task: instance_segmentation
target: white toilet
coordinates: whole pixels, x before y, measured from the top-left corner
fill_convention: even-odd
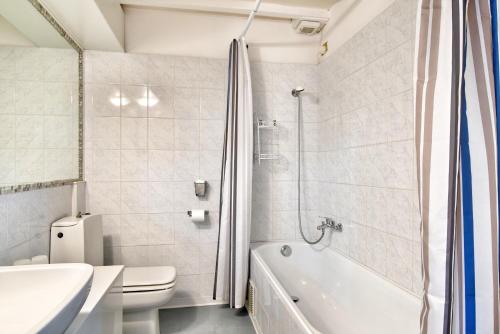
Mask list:
[[[174,267],[166,266],[158,266],[154,267],[125,267],[123,274],[123,334],[159,334],[159,325],[158,308],[166,304],[172,297],[175,291],[176,271]],[[103,264],[103,245],[102,220],[100,215],[84,215],[80,217],[66,217],[53,223],[51,227],[50,263],[84,262],[92,265],[99,266]]]
[[[174,267],[164,266],[159,266],[155,267],[126,267],[123,274],[123,304],[124,314],[123,321],[124,325],[123,329],[123,333],[132,334],[160,333],[159,327],[158,308],[166,304],[172,297],[175,291],[175,287],[176,271]]]

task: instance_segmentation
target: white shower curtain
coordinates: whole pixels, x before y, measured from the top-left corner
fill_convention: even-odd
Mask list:
[[[229,58],[227,109],[221,178],[219,229],[218,247],[214,288],[214,299],[228,301],[231,308],[241,308],[245,305],[248,276],[251,217],[252,186],[253,142],[253,114],[251,81],[246,42],[243,38],[239,40],[233,40],[230,47]]]
[[[499,292],[498,186],[498,146],[500,83],[498,51],[498,17],[496,0],[420,0],[416,41],[415,91],[417,172],[422,223],[422,252],[424,293],[421,317],[421,333],[486,334],[500,333]]]

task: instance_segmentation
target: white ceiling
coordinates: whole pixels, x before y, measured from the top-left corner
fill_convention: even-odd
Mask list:
[[[334,3],[341,1],[339,0],[263,0],[263,3],[270,3],[290,6],[307,7],[323,9],[327,10],[331,8]],[[244,1],[255,2],[255,0],[246,0]]]

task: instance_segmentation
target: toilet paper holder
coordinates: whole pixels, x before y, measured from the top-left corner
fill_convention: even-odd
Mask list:
[[[189,217],[192,217],[192,212],[193,211],[189,210],[188,209],[187,214]],[[209,212],[208,210],[204,210],[204,215],[207,216],[208,216]]]

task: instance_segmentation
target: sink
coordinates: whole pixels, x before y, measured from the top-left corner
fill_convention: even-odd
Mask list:
[[[93,267],[87,264],[44,264],[42,265],[32,265],[0,267],[0,333],[18,334],[27,333],[46,333],[54,334],[63,333],[73,320],[80,310],[86,299],[92,283]]]

